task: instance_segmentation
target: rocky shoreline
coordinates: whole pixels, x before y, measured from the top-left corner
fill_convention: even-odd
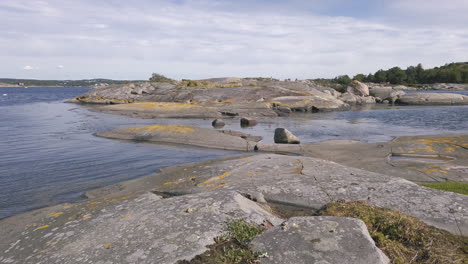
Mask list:
[[[468,236],[468,196],[419,186],[411,181],[438,181],[446,179],[468,181],[466,172],[468,135],[412,137],[402,137],[387,143],[367,144],[348,141],[323,142],[312,144],[261,144],[258,137],[232,131],[221,131],[185,126],[160,126],[130,128],[103,132],[98,135],[117,139],[189,144],[201,146],[268,153],[221,159],[170,167],[156,174],[92,191],[87,193],[88,200],[80,203],[59,205],[11,217],[0,221],[2,238],[0,263],[108,263],[175,263],[180,260],[189,260],[203,253],[224,231],[224,225],[231,220],[242,219],[251,224],[275,227],[253,242],[254,247],[269,256],[260,259],[261,263],[285,263],[332,260],[336,263],[389,263],[389,259],[376,247],[363,223],[351,218],[313,216],[329,203],[335,201],[351,202],[364,200],[368,204],[408,214],[430,225],[457,235]],[[303,238],[309,234],[324,242],[311,245],[316,255],[310,256],[305,249],[285,250],[272,246],[278,238],[276,234],[284,225],[291,225],[299,235],[284,243],[309,243]],[[308,217],[284,219],[271,208],[288,208],[287,210],[305,210],[310,212]],[[411,159],[416,157],[435,158],[432,162]],[[451,157],[441,165],[437,157]],[[408,159],[390,160],[391,156],[408,157]],[[267,154],[280,151],[289,155]],[[329,234],[328,230],[342,230]],[[349,153],[360,153],[359,158]],[[341,165],[330,160],[349,165]]]
[[[410,216],[438,233],[457,236],[461,241],[468,236],[468,196],[424,187],[416,183],[452,181],[468,183],[468,134],[400,137],[389,142],[367,143],[352,141],[331,141],[316,143],[303,143],[285,129],[278,129],[275,142],[295,144],[269,144],[261,142],[261,137],[230,130],[217,130],[192,126],[155,124],[151,126],[133,127],[100,132],[97,136],[115,139],[154,143],[182,144],[213,148],[244,151],[247,155],[168,167],[155,174],[87,192],[85,201],[49,207],[0,220],[0,263],[185,263],[204,253],[225,234],[226,224],[239,219],[267,230],[251,242],[250,248],[261,253],[257,256],[260,263],[390,263],[395,258],[377,244],[366,223],[356,218],[319,215],[331,203],[361,203]],[[151,118],[160,117],[201,118],[243,118],[244,125],[254,124],[254,118],[284,116],[294,112],[309,112],[347,110],[351,104],[382,103],[437,104],[466,104],[468,96],[461,97],[405,94],[393,88],[374,88],[355,81],[344,94],[305,82],[284,82],[268,79],[222,78],[192,82],[166,83],[142,83],[99,88],[70,101],[78,103],[95,103],[97,111]]]
[[[440,105],[468,105],[468,96],[450,93],[404,93],[411,88],[400,86],[385,86],[373,84],[368,85],[357,81],[352,82],[345,93],[341,93],[331,88],[318,86],[309,81],[281,81],[268,78],[218,78],[195,81],[153,82],[145,82],[120,85],[112,85],[99,87],[81,96],[74,98],[69,102],[98,105],[94,109],[98,111],[148,118],[201,118],[266,117],[287,116],[294,112],[316,112],[349,110],[352,105],[360,105],[380,103],[385,104]],[[449,90],[457,90],[441,85],[435,88],[445,87]],[[466,87],[458,84],[457,88]]]

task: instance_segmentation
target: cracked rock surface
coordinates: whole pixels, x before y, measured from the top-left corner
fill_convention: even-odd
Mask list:
[[[295,264],[318,263],[377,264],[386,264],[390,262],[388,258],[381,250],[376,247],[374,242],[370,236],[364,223],[360,220],[352,218],[338,217],[293,217],[286,222],[281,226],[275,227],[270,229],[256,237],[252,243],[254,250],[264,253],[265,257],[260,259],[260,263],[269,264]]]

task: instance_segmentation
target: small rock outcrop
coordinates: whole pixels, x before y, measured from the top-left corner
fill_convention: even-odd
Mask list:
[[[225,126],[225,124],[222,120],[218,119],[216,119],[212,121],[212,126],[216,128],[221,128]]]
[[[261,259],[261,263],[270,264],[324,263],[373,264],[386,264],[390,262],[389,258],[376,246],[369,233],[364,223],[360,220],[352,218],[338,217],[295,217],[290,219],[280,227],[274,227],[268,230],[254,239],[253,244],[253,249],[257,251],[266,253],[266,257]]]
[[[253,126],[257,125],[257,121],[256,120],[243,117],[243,118],[240,119],[240,124],[242,127],[246,127]]]
[[[364,96],[359,96],[349,92],[345,92],[347,93],[343,93],[339,99],[348,104],[353,105],[371,104],[376,103],[376,101],[374,97],[370,96],[362,97]]]
[[[288,130],[284,128],[277,128],[276,130],[275,128],[274,138],[274,142],[278,144],[300,144],[300,140]]]
[[[384,101],[386,100],[393,103],[397,100],[402,96],[406,94],[404,91],[400,90],[390,87],[383,87],[377,86],[375,87],[371,87],[370,90],[370,95],[373,96],[381,98],[383,102]]]
[[[468,104],[468,97],[460,94],[448,93],[411,93],[400,96],[396,102],[400,104],[415,105],[464,105]]]
[[[354,80],[351,85],[347,87],[347,92],[348,92],[355,95],[364,97],[369,96],[369,89],[367,85],[356,80]]]

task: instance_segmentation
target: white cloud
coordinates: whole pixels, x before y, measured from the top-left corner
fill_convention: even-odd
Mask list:
[[[36,68],[29,65],[27,65],[23,67],[23,70],[33,70]]]
[[[67,64],[67,72],[75,74],[75,78],[103,77],[118,78],[128,76],[134,79],[146,79],[153,71],[176,77],[194,78],[216,76],[267,76],[299,78],[330,77],[341,74],[367,73],[394,66],[406,67],[421,62],[425,66],[434,66],[453,61],[468,61],[468,33],[457,24],[425,25],[408,20],[410,16],[406,14],[406,23],[396,22],[395,15],[414,12],[416,6],[400,0],[393,2],[387,14],[371,18],[335,16],[310,12],[292,12],[287,8],[280,11],[243,4],[247,7],[241,12],[233,8],[228,10],[221,1],[188,1],[178,5],[167,1],[140,1],[129,3],[92,2],[87,0],[67,2],[51,0],[35,6],[55,7],[56,16],[43,17],[43,12],[33,12],[26,7],[28,0],[3,0],[0,4],[0,60],[23,64],[49,65],[41,68],[45,78],[54,78],[56,65]],[[432,0],[423,6],[428,14],[439,14]],[[4,65],[0,65],[0,72],[15,74]],[[17,12],[31,12],[26,18]],[[459,7],[465,13],[468,9],[466,4]],[[314,4],[306,4],[306,8],[313,8]],[[67,12],[68,16],[60,16],[61,12]],[[418,18],[424,16],[424,12],[419,12]],[[299,6],[301,1],[295,0],[295,4]]]
[[[63,65],[59,65],[58,64],[57,69],[63,69],[65,67]]]

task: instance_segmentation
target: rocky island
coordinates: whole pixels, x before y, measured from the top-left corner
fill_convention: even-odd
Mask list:
[[[310,113],[349,110],[353,105],[381,103],[385,104],[438,105],[468,104],[468,96],[448,93],[406,93],[402,89],[352,81],[344,93],[306,81],[281,81],[268,78],[219,78],[215,79],[127,83],[99,87],[70,101],[75,103],[92,104],[91,110],[147,118],[200,118],[213,119],[213,129],[182,125],[152,125],[117,129],[96,133],[98,137],[153,143],[165,143],[244,151],[246,155],[170,167],[152,175],[87,192],[85,201],[48,207],[1,220],[0,263],[296,263],[466,263],[468,227],[468,195],[429,188],[421,185],[444,182],[468,183],[468,134],[400,137],[389,142],[369,143],[343,140],[314,143],[303,143],[285,128],[275,130],[275,143],[263,143],[260,137],[236,131],[220,129],[223,119],[238,119],[241,124],[248,126],[267,118],[292,115],[296,112]]]

